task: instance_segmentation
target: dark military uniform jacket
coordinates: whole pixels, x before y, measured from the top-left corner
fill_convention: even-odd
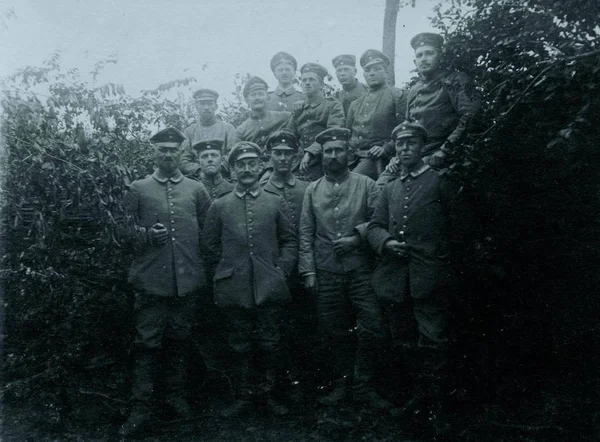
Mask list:
[[[428,137],[426,145],[423,151],[423,155],[429,155],[439,148],[447,141],[453,144],[459,143],[468,128],[468,124],[480,105],[480,101],[476,94],[472,83],[465,73],[442,71],[433,80],[426,82],[422,78],[409,90],[407,98],[407,109],[406,118],[411,121],[417,121],[428,130]]]
[[[401,90],[386,84],[376,90],[371,90],[351,104],[343,126],[351,130],[350,149],[360,157],[365,157],[370,148],[377,145],[384,147],[389,158],[396,152],[391,136],[393,129],[404,120],[406,107],[406,94]]]
[[[267,110],[274,111],[293,111],[293,104],[298,101],[304,100],[307,98],[293,86],[286,89],[281,89],[279,85],[274,91],[269,92],[266,105]]]
[[[200,121],[186,128],[183,132],[186,138],[182,144],[184,151],[182,155],[180,167],[183,174],[190,176],[196,175],[200,169],[198,162],[198,154],[191,148],[194,144],[200,141],[211,139],[219,139],[224,140],[222,152],[224,159],[233,145],[232,143],[235,129],[231,124],[219,120],[215,120],[214,124],[205,126]]]
[[[437,291],[454,283],[456,279],[451,260],[452,244],[459,244],[464,240],[468,226],[468,214],[465,208],[463,199],[454,184],[442,173],[424,164],[419,170],[392,180],[386,184],[369,225],[367,235],[369,243],[378,253],[383,255],[383,262],[375,272],[373,283],[375,289],[380,296],[389,297],[400,301],[409,295],[415,298],[424,298]],[[409,257],[407,261],[384,253],[384,244],[390,239],[396,239],[407,244]]]
[[[369,269],[371,257],[366,247],[360,247],[339,257],[333,250],[332,241],[359,233],[365,240],[367,223],[374,211],[380,192],[373,180],[369,177],[351,172],[349,172],[338,181],[331,180],[327,175],[311,183],[307,188],[304,199],[300,223],[299,271],[301,275],[315,274],[319,269],[334,273],[346,273],[361,267]]]
[[[289,301],[290,297],[286,279],[296,265],[298,249],[297,235],[290,221],[289,211],[284,199],[279,195],[267,189],[257,188],[244,192],[238,188],[214,201],[207,215],[204,242],[207,252],[207,258],[214,271],[214,296],[217,305],[250,308],[260,305]]]
[[[134,218],[138,232],[136,254],[129,272],[129,280],[136,290],[142,293],[165,296],[186,295],[205,284],[204,264],[200,251],[200,236],[211,201],[203,185],[197,181],[184,177],[181,173],[169,178],[162,177],[156,170],[152,175],[131,184],[124,197],[124,205],[128,215]],[[164,224],[169,234],[168,243],[164,246],[155,246],[150,243],[148,229],[157,222]]]
[[[264,151],[266,142],[269,137],[272,133],[285,127],[290,117],[290,112],[274,111],[266,111],[263,117],[259,117],[252,115],[235,130],[233,145],[241,141],[249,141],[255,143]]]
[[[344,122],[344,114],[341,106],[338,101],[320,97],[320,99],[312,103],[305,101],[301,109],[292,113],[291,117],[286,128],[296,135],[298,139],[300,147],[300,157],[306,149],[314,154],[319,154],[321,150],[321,146],[315,143],[315,139],[318,134],[326,129],[334,127],[341,127]]]
[[[267,181],[260,184],[265,188],[265,189],[281,195],[287,203],[289,210],[290,220],[296,232],[298,232],[303,201],[306,189],[310,183],[310,182],[299,179],[294,176],[292,176],[286,183],[278,182],[272,174]]]
[[[228,180],[224,178],[220,175],[214,179],[209,179],[202,173],[201,182],[205,187],[211,199],[214,200],[219,197],[233,190],[235,184]]]
[[[368,90],[367,86],[366,86],[355,79],[355,85],[351,89],[347,89],[343,88],[339,90],[334,93],[334,98],[339,101],[343,109],[344,115],[347,115],[350,106],[352,102],[366,94]]]

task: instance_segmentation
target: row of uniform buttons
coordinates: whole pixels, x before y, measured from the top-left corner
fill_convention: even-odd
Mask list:
[[[173,204],[172,200],[173,197],[171,193],[173,190],[173,188],[168,186],[167,188],[169,204],[172,209],[174,205],[174,202]],[[173,225],[175,221],[172,219],[170,220],[171,226],[171,231],[175,233],[175,229]],[[172,210],[170,211],[171,215],[173,215],[176,213]],[[173,235],[172,237],[172,241],[175,241],[176,239]]]

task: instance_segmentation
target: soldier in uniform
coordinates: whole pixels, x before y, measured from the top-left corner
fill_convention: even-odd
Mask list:
[[[278,82],[277,88],[268,94],[267,106],[267,110],[276,111],[292,111],[294,103],[305,99],[305,97],[294,87],[293,83],[297,68],[297,61],[291,54],[284,52],[279,52],[271,58],[270,66],[273,73]]]
[[[360,83],[356,77],[357,73],[356,64],[356,56],[349,54],[343,54],[336,57],[331,61],[335,69],[336,76],[342,88],[342,89],[335,92],[334,98],[339,101],[343,108],[344,115],[347,115],[351,103],[364,95],[368,92],[368,88],[364,84]]]
[[[404,122],[393,131],[397,156],[401,165],[400,175],[386,184],[371,221],[368,226],[368,241],[382,259],[373,276],[373,284],[382,303],[392,340],[401,352],[410,347],[418,347],[419,371],[417,375],[417,398],[433,400],[433,406],[430,410],[432,422],[440,417],[440,404],[447,372],[447,354],[450,347],[451,337],[449,332],[450,312],[450,302],[455,292],[457,279],[454,268],[469,227],[469,212],[465,210],[462,194],[445,173],[434,170],[421,159],[426,144],[427,130],[417,123]],[[417,341],[411,344],[410,337],[417,337]]]
[[[215,200],[208,213],[204,237],[209,262],[214,271],[214,296],[216,305],[222,308],[227,318],[228,344],[236,356],[234,383],[234,403],[222,412],[223,417],[231,417],[250,410],[253,406],[252,402],[253,390],[250,378],[251,372],[259,378],[255,384],[255,394],[265,400],[269,412],[278,415],[286,414],[288,410],[284,405],[277,402],[272,393],[279,373],[280,327],[281,309],[291,298],[287,284],[287,278],[293,270],[297,261],[298,244],[296,232],[290,221],[290,214],[285,200],[278,194],[260,187],[258,183],[261,150],[255,143],[239,142],[233,148],[229,157],[230,167],[235,171],[238,181],[233,191]]]
[[[316,323],[314,300],[306,294],[301,284],[296,268],[290,277],[289,282],[293,303],[286,312],[283,329],[284,343],[288,349],[285,368],[288,372],[287,380],[290,381],[287,390],[294,399],[300,400],[307,387],[306,383],[311,381],[308,374],[315,365],[311,365],[315,343],[314,327]],[[267,151],[270,155],[270,161],[273,166],[273,172],[265,183],[260,183],[264,188],[280,195],[286,200],[290,213],[290,219],[296,232],[298,232],[300,217],[305,191],[309,183],[294,176],[292,172],[292,164],[297,155],[298,143],[294,134],[286,130],[281,130],[272,134],[267,142]]]
[[[451,162],[469,128],[469,124],[480,106],[480,100],[471,81],[467,75],[461,72],[451,72],[442,68],[441,63],[443,37],[433,33],[420,33],[411,39],[410,43],[415,51],[415,63],[419,76],[419,81],[408,91],[406,120],[418,122],[427,129],[429,136],[422,152],[424,162],[435,168],[447,167]],[[397,159],[393,159],[380,181],[380,185],[397,175],[401,167]]]
[[[324,67],[316,63],[307,63],[301,67],[301,83],[303,92],[306,98],[301,107],[293,112],[286,128],[298,136],[300,147],[300,153],[303,157],[299,167],[300,172],[306,176],[311,182],[322,176],[321,157],[320,153],[321,147],[315,140],[316,135],[328,128],[341,127],[344,122],[344,114],[341,106],[336,100],[326,99],[323,93],[324,78],[329,74]]]
[[[379,396],[373,385],[377,367],[376,360],[383,343],[384,331],[381,314],[371,284],[371,258],[366,240],[366,226],[374,210],[380,192],[374,181],[366,176],[348,171],[348,145],[350,130],[342,128],[330,128],[318,135],[316,139],[322,146],[325,176],[307,186],[300,223],[299,271],[306,289],[316,292],[319,331],[322,342],[323,367],[328,367],[331,372],[330,392],[318,399],[322,405],[336,405],[348,396],[350,383],[354,385],[352,397],[357,402],[377,409],[390,409],[390,403]]]
[[[157,168],[152,175],[132,183],[124,198],[124,205],[128,214],[134,221],[135,257],[129,272],[129,281],[135,289],[135,320],[137,333],[134,344],[134,363],[132,400],[132,411],[120,430],[121,434],[128,435],[141,430],[149,421],[152,413],[151,400],[160,357],[163,369],[161,377],[165,385],[165,403],[178,417],[189,417],[190,409],[184,397],[184,375],[186,348],[191,332],[193,314],[198,291],[205,283],[204,265],[200,252],[199,237],[204,224],[205,216],[211,203],[209,195],[201,183],[183,176],[178,167],[182,152],[183,133],[169,127],[155,135],[149,140],[154,146]]]
[[[201,169],[200,179],[208,192],[212,200],[213,200],[229,192],[234,188],[234,184],[223,177],[221,172],[222,166],[222,149],[225,142],[221,139],[210,139],[196,142],[191,148],[195,151],[198,157],[198,163]]]
[[[186,138],[183,143],[184,153],[181,160],[181,172],[188,176],[200,176],[200,167],[196,153],[193,151],[192,146],[199,141],[210,139],[219,139],[223,140],[222,154],[226,157],[232,144],[232,139],[235,129],[231,124],[217,119],[216,117],[218,92],[208,89],[200,89],[193,94],[196,107],[200,115],[200,120],[186,128],[183,133]]]
[[[404,120],[406,101],[404,92],[397,88],[391,86],[387,83],[389,60],[381,51],[370,49],[362,54],[360,61],[369,90],[366,94],[356,100],[350,105],[344,126],[351,130],[350,148],[354,157],[351,169],[356,173],[364,174],[375,180],[382,172],[389,159],[394,153],[394,144],[390,139],[390,135],[393,129]]]

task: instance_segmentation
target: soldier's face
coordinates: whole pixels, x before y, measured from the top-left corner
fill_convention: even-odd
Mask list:
[[[418,164],[421,160],[421,154],[424,143],[422,136],[412,136],[397,139],[395,142],[396,154],[402,166],[409,169]]]
[[[287,149],[279,149],[276,147],[271,150],[270,158],[273,165],[275,171],[284,174],[288,173],[291,169],[293,160],[295,154],[293,150]]]
[[[301,86],[303,91],[305,95],[309,96],[313,96],[317,94],[322,90],[323,84],[321,77],[316,74],[312,72],[308,72],[301,75]]]
[[[336,70],[336,76],[338,80],[341,85],[352,85],[355,81],[357,69],[349,66],[339,66]]]
[[[387,71],[386,66],[382,63],[377,63],[372,65],[368,66],[364,69],[364,77],[366,82],[368,86],[373,87],[379,86],[384,84],[387,80]]]
[[[196,101],[196,107],[202,119],[212,119],[215,114],[217,109],[217,105],[216,100],[208,99],[202,99]]]
[[[201,168],[202,172],[209,176],[213,176],[217,174],[220,170],[222,162],[222,156],[220,150],[210,149],[201,152],[199,156],[199,164]]]
[[[323,145],[322,163],[326,170],[332,172],[340,172],[348,167],[348,147],[347,142],[339,140],[327,142]]]
[[[292,65],[285,63],[281,63],[275,67],[274,74],[276,78],[280,83],[287,84],[291,83],[295,75],[295,71]]]
[[[239,184],[243,187],[250,187],[257,182],[260,171],[260,160],[257,158],[243,158],[234,162],[234,168],[237,178]]]
[[[436,73],[439,69],[440,58],[440,54],[438,50],[432,46],[425,45],[425,46],[418,47],[415,51],[415,57],[414,62],[417,69],[419,73],[423,75],[427,75]]]
[[[245,98],[247,103],[251,110],[255,111],[259,111],[264,110],[266,104],[267,96],[267,91],[262,89],[261,89],[250,92]]]
[[[168,175],[172,174],[178,168],[182,153],[181,145],[176,146],[168,145],[159,145],[155,145],[155,160],[159,169],[163,174]]]

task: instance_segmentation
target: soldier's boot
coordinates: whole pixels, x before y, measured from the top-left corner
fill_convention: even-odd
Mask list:
[[[276,398],[276,386],[281,386],[280,382],[281,378],[282,365],[279,352],[275,351],[268,351],[261,354],[264,371],[262,381],[260,384],[260,392],[264,397],[268,413],[277,416],[282,416],[289,413],[289,409]]]
[[[238,372],[236,374],[238,378],[234,390],[234,400],[233,404],[224,409],[220,413],[221,417],[230,418],[245,414],[251,411],[253,407],[252,398],[252,394],[249,377],[249,355],[243,355],[238,362],[237,367]]]
[[[184,419],[190,418],[192,414],[191,409],[185,397],[185,379],[186,363],[184,343],[171,341],[170,346],[166,351],[164,368],[165,372],[165,377],[166,397],[165,404],[170,412],[177,418]]]
[[[123,436],[129,436],[143,431],[152,420],[153,415],[152,413],[151,400],[153,389],[153,374],[155,369],[156,359],[154,351],[148,350],[136,350],[135,355],[133,374],[133,382],[131,402],[132,402],[132,409],[127,419],[118,432]]]

